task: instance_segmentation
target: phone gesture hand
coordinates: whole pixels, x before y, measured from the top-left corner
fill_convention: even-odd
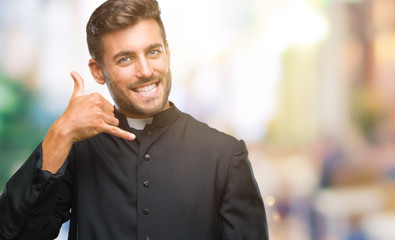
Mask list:
[[[94,93],[87,95],[84,94],[84,79],[76,72],[71,72],[71,75],[74,81],[74,90],[68,106],[61,117],[63,122],[69,131],[70,136],[73,142],[77,142],[104,132],[128,140],[135,140],[135,135],[129,132],[123,130],[118,127],[119,121],[114,115],[114,106],[99,93]]]

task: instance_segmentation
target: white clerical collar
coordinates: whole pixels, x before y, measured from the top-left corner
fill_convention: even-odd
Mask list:
[[[131,118],[127,118],[127,121],[130,128],[133,128],[137,130],[143,130],[146,124],[152,124],[153,118],[152,116],[151,118],[137,119]]]

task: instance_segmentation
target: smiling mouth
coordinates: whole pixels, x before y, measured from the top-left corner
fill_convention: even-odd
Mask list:
[[[154,94],[158,88],[158,87],[157,83],[152,83],[152,84],[145,86],[137,88],[134,90],[139,94],[144,96],[148,96]]]

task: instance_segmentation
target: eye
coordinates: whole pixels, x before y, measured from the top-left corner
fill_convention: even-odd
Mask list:
[[[151,50],[150,53],[149,51],[147,55],[150,56],[155,56],[159,54],[161,52],[158,50]]]
[[[124,57],[120,59],[119,62],[120,63],[126,63],[130,61],[131,60],[130,57]]]

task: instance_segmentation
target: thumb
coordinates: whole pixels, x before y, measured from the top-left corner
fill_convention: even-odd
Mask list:
[[[75,97],[84,95],[84,81],[83,79],[77,72],[73,71],[70,74],[74,81],[74,88],[72,96],[72,98]]]

